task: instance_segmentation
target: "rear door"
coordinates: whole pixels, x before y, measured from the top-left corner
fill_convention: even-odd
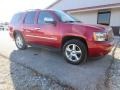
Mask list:
[[[25,37],[25,40],[29,43],[33,43],[34,42],[34,38],[33,35],[34,37],[33,31],[34,33],[35,22],[35,18],[36,12],[34,11],[30,11],[26,13],[23,23],[23,29]]]
[[[34,11],[30,11],[26,13],[23,23],[24,23],[23,26],[24,33],[25,37],[25,40],[29,43],[36,43],[35,30],[36,24],[35,26],[36,14],[38,12]]]

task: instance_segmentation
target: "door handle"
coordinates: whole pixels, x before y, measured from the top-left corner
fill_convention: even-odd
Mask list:
[[[24,28],[22,29],[26,32],[31,32],[31,30],[29,29]]]
[[[34,28],[34,30],[40,30],[40,28]]]

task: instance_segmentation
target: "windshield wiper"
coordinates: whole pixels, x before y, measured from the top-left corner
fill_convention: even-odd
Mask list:
[[[80,21],[63,21],[66,23],[70,23],[77,22],[82,22]]]
[[[66,23],[70,22],[71,23],[76,22],[74,21],[63,21]]]
[[[76,22],[80,22],[81,24],[81,21],[74,21]]]

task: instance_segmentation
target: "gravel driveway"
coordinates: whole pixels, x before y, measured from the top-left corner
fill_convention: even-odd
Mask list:
[[[33,70],[32,70],[29,68],[21,65],[14,62],[10,62],[9,59],[5,58],[7,57],[1,56],[0,57],[0,63],[1,61],[0,66],[0,90],[73,90],[72,88],[65,86],[61,85],[55,81],[50,79],[50,78],[43,76]]]
[[[114,53],[114,59],[110,69],[108,80],[109,80],[109,89],[112,90],[120,90],[120,39],[119,42],[117,45],[116,49]]]

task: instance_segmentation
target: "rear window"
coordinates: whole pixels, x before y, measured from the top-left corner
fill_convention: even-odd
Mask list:
[[[12,19],[11,22],[11,24],[19,24],[21,19],[22,19],[22,13],[17,13],[19,14],[15,14]]]

